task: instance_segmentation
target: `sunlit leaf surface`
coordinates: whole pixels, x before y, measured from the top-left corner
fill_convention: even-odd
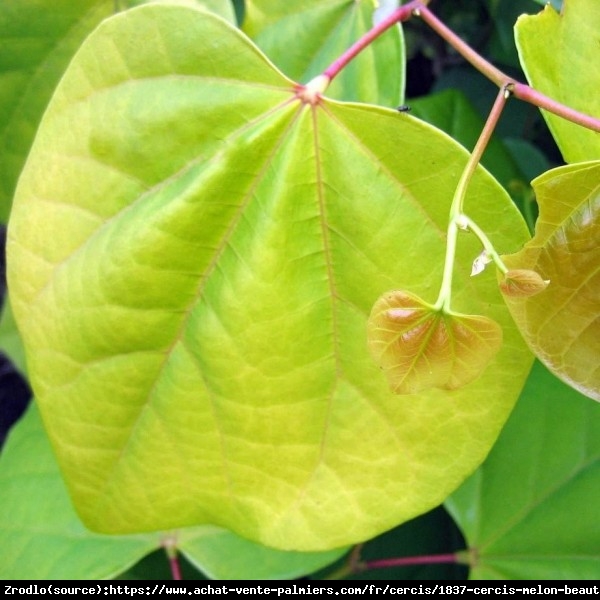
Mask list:
[[[483,460],[512,408],[529,365],[529,354],[510,318],[491,272],[470,279],[471,260],[482,250],[474,236],[460,236],[452,307],[466,314],[483,314],[502,325],[504,345],[480,378],[456,391],[435,390],[405,398],[394,395],[366,349],[367,318],[375,300],[388,289],[409,289],[429,301],[440,285],[449,203],[467,156],[463,149],[438,130],[392,110],[325,100],[305,104],[295,83],[282,76],[243,35],[222,20],[188,8],[147,5],[109,19],[91,35],[73,60],[44,118],[19,187],[9,230],[8,267],[14,313],[26,346],[29,371],[48,431],[78,510],[90,528],[115,534],[212,523],[279,549],[326,550],[365,540],[437,505]],[[470,213],[502,250],[516,251],[527,239],[526,227],[505,193],[485,171],[477,171],[466,201]]]
[[[169,538],[185,556],[209,577],[217,579],[275,579],[299,577],[322,567],[339,557],[344,549],[322,553],[283,552],[261,546],[216,527],[201,527],[166,533],[154,533],[132,536],[106,536],[90,532],[82,525],[71,504],[36,407],[33,403],[24,418],[13,430],[0,458],[0,546],[2,550],[0,577],[5,580],[21,579],[86,580],[111,578],[122,572],[150,552],[161,547],[163,540]]]
[[[559,377],[593,399],[600,400],[600,162],[593,162],[562,167],[546,173],[533,182],[540,213],[534,238],[519,252],[506,258],[505,262],[510,268],[535,270],[549,284],[545,290],[531,297],[506,296],[507,305],[530,347],[541,360]]]
[[[9,214],[15,187],[45,108],[59,80],[75,52],[89,33],[105,18],[109,17],[115,11],[154,1],[165,2],[169,0],[75,0],[0,0],[0,43],[2,48],[0,66],[0,222],[6,222]],[[233,20],[233,9],[229,0],[174,0],[182,4],[201,6],[217,10],[225,18],[228,14]]]

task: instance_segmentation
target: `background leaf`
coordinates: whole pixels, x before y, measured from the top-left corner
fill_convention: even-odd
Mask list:
[[[529,298],[505,297],[508,307],[532,350],[556,375],[590,397],[600,401],[600,318],[598,314],[598,300],[600,294],[600,161],[557,168],[532,181],[540,210],[534,238],[519,252],[504,259],[509,268],[534,270],[550,283],[544,292]]]
[[[7,580],[18,579],[103,579],[113,577],[135,563],[146,554],[159,547],[166,534],[158,533],[134,536],[105,536],[90,532],[81,523],[73,509],[40,419],[36,404],[32,403],[24,418],[12,431],[0,460],[0,577]],[[345,550],[317,553],[282,552],[251,543],[229,532],[211,526],[178,531],[169,535],[177,540],[177,548],[204,573],[214,579],[277,579],[298,577],[322,567],[340,556]]]
[[[411,114],[420,118],[432,124],[446,132],[469,150],[473,150],[484,124],[484,120],[475,109],[463,93],[456,89],[448,89],[417,99],[410,102]],[[490,142],[484,154],[482,163],[504,187],[510,187],[513,181],[523,179],[519,169],[498,137],[494,137]],[[493,98],[488,108],[492,106]]]
[[[35,135],[41,117],[54,90],[68,63],[87,35],[104,19],[114,12],[116,0],[18,0],[0,0],[0,42],[2,46],[2,57],[0,61],[0,222],[5,223],[8,217],[16,184]],[[217,8],[222,16],[234,17],[231,2],[227,0],[175,0],[181,3],[200,6],[207,4],[213,9]],[[119,0],[118,5],[123,9],[154,0]]]
[[[292,550],[325,550],[363,540],[437,506],[484,458],[512,408],[529,365],[529,355],[503,304],[492,273],[470,278],[471,261],[481,250],[475,236],[460,237],[453,299],[457,311],[487,315],[503,326],[505,343],[482,377],[454,393],[434,391],[404,400],[392,395],[366,349],[366,323],[372,304],[383,291],[399,286],[433,300],[441,280],[448,213],[452,192],[467,159],[467,152],[440,131],[396,111],[324,100],[312,107],[297,98],[294,84],[277,72],[245,37],[219,19],[183,7],[147,5],[109,19],[90,36],[72,62],[46,114],[21,181],[9,231],[9,274],[14,312],[25,341],[29,369],[51,439],[80,512],[91,527],[117,533],[211,523],[271,546]],[[528,238],[525,226],[506,194],[482,168],[474,178],[466,201],[471,215],[501,249],[514,250]]]
[[[256,544],[219,528],[208,526],[181,531],[178,545],[182,553],[207,576],[214,579],[231,580],[294,579],[315,571],[334,561],[347,552],[345,548],[322,552],[284,552]]]
[[[284,2],[276,0],[247,0],[243,29],[268,56],[273,58],[277,65],[285,74],[302,83],[306,83],[321,73],[336,59],[365,33],[372,28],[375,5],[371,0],[291,0]],[[401,26],[397,25],[384,34],[356,57],[334,80],[327,93],[329,97],[349,101],[367,102],[392,107],[402,103],[404,94],[405,72],[404,44]]]
[[[560,14],[549,4],[536,16],[524,15],[519,18],[516,25],[516,41],[522,66],[530,83],[535,89],[568,106],[592,116],[600,117],[600,99],[598,92],[600,85],[600,13],[597,0],[565,0]],[[600,134],[545,112],[544,116],[560,148],[566,163],[600,159]]]
[[[596,580],[600,571],[600,522],[598,518],[597,503],[600,474],[600,407],[560,382],[540,364],[536,363],[514,411],[486,461],[445,503],[467,539],[473,562],[470,574],[471,579],[551,580],[555,579]]]
[[[135,536],[115,538],[91,533],[83,527],[72,508],[42,425],[36,406],[32,403],[23,419],[13,428],[0,458],[0,578],[5,579],[98,579],[111,577],[128,567],[158,545],[159,535]]]

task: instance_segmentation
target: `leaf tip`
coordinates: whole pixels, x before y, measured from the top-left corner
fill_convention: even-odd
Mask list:
[[[551,280],[545,280],[535,271],[527,269],[513,269],[507,271],[499,284],[500,290],[505,296],[512,297],[528,297],[533,296],[545,290]]]

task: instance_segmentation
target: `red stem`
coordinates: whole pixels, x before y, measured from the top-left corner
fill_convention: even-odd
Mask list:
[[[386,18],[380,22],[362,37],[328,67],[323,73],[330,81],[358,54],[384,32],[391,27],[399,22],[405,21],[409,19],[415,9],[422,8],[424,3],[430,0],[413,0],[397,9]]]
[[[172,576],[173,580],[182,580],[182,575],[180,566],[179,561],[178,555],[175,551],[175,553],[169,555],[169,562]]]
[[[353,45],[324,71],[323,75],[330,81],[358,54],[385,31],[396,24],[407,20],[413,15],[421,17],[436,33],[445,40],[474,67],[499,87],[507,89],[517,98],[553,113],[565,119],[600,133],[600,119],[577,111],[548,97],[525,84],[518,82],[493,65],[479,54],[458,36],[432,13],[427,7],[429,0],[413,0],[397,9],[385,19],[376,25]]]
[[[369,561],[364,561],[362,564],[362,569],[373,569],[394,567],[403,566],[426,565],[435,564],[458,564],[457,556],[453,553],[448,554],[428,555],[420,556],[396,558],[381,559]]]
[[[508,89],[517,98],[553,113],[565,119],[600,133],[600,119],[581,113],[548,97],[525,84],[518,82],[491,64],[454,33],[425,6],[421,6],[416,9],[414,13],[421,17],[429,26],[445,40],[474,67],[499,87]]]
[[[579,112],[548,97],[527,85],[517,82],[515,82],[506,86],[511,91],[515,97],[553,113],[565,119],[597,132],[600,132],[600,119]]]
[[[416,9],[415,15],[420,16],[425,23],[446,41],[473,66],[499,87],[503,87],[514,80],[487,61],[442,22],[425,6],[421,6]]]

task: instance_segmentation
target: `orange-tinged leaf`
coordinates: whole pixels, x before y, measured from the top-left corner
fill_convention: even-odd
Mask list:
[[[385,294],[375,303],[368,322],[368,344],[373,357],[386,374],[392,391],[399,394],[417,393],[435,387],[445,389],[456,389],[468,384],[480,375],[501,346],[502,332],[498,324],[485,316],[467,315],[439,310],[409,292],[393,291]]]
[[[553,169],[532,182],[540,208],[540,213],[534,238],[519,252],[503,259],[509,268],[533,269],[551,283],[543,293],[532,297],[504,297],[510,311],[529,346],[554,374],[579,391],[596,400],[600,400],[600,182],[600,160]]]
[[[535,295],[545,290],[549,283],[549,280],[544,280],[537,272],[527,269],[510,269],[504,276],[500,282],[499,286],[503,294],[514,297],[526,297]]]

